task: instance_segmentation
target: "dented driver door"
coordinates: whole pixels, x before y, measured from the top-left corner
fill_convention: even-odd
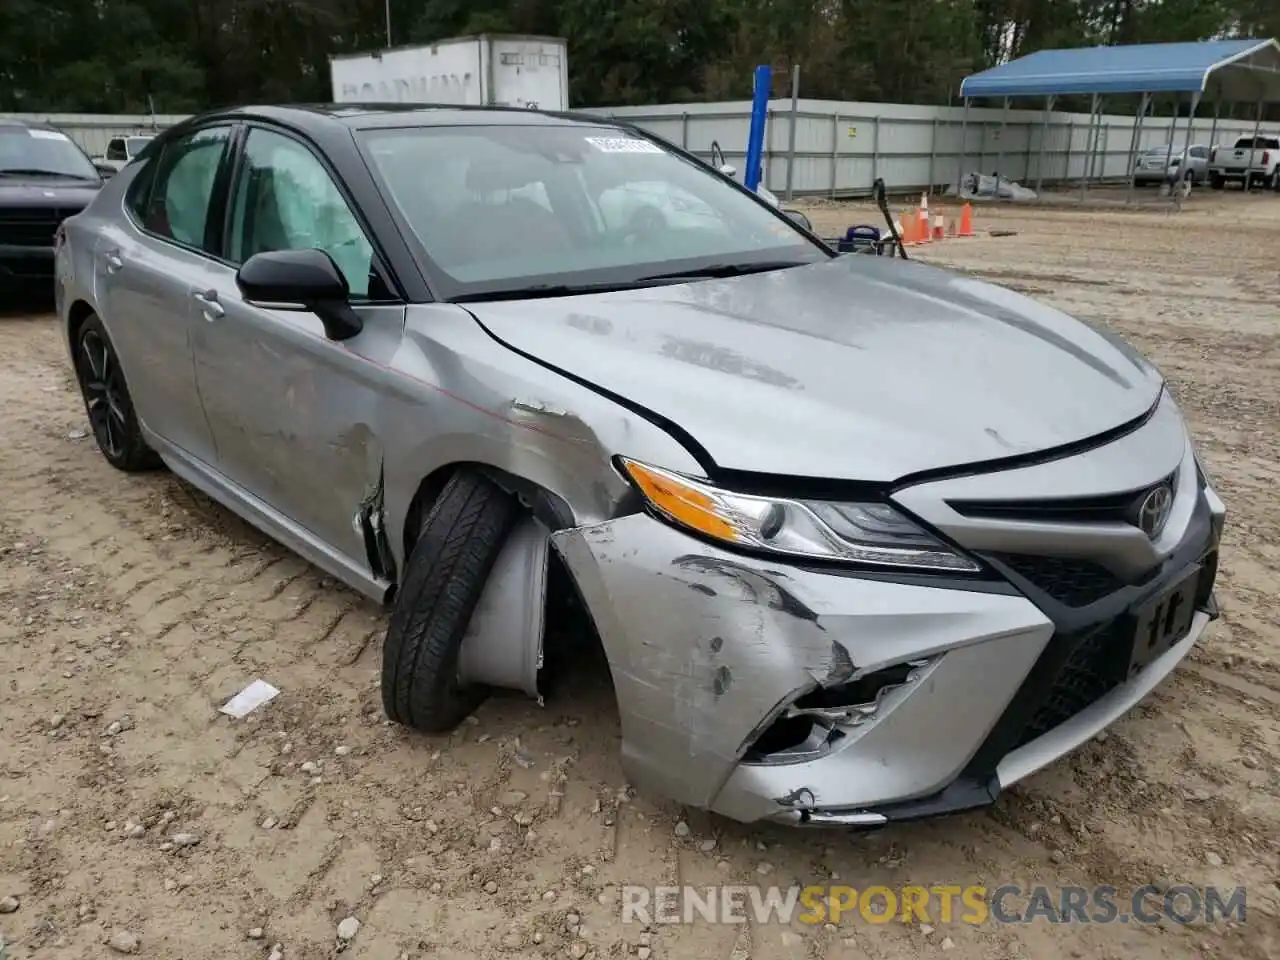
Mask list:
[[[379,427],[380,396],[390,377],[386,367],[403,334],[404,307],[397,305],[356,307],[365,327],[359,335],[340,344],[326,338],[320,320],[310,313],[262,308],[245,302],[236,290],[233,275],[214,289],[223,315],[199,323],[195,351],[200,391],[217,446],[220,473],[367,572],[379,576],[370,563],[367,536],[356,515],[378,510],[383,452]]]

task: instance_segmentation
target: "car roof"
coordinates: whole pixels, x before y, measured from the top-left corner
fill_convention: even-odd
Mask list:
[[[357,129],[474,125],[500,125],[523,126],[576,124],[586,126],[627,126],[626,122],[577,112],[546,111],[520,107],[470,106],[452,104],[394,103],[356,104],[247,105],[206,112],[190,119],[187,123],[204,122],[216,119],[260,119],[285,124],[310,132],[338,126]]]

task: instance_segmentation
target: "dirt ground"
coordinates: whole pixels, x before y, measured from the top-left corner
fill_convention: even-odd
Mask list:
[[[0,319],[0,895],[0,958],[102,958],[121,947],[164,960],[333,957],[340,922],[354,916],[360,929],[341,949],[354,958],[562,957],[717,958],[1045,958],[1266,957],[1280,953],[1280,538],[1280,196],[1198,195],[1180,214],[978,208],[979,239],[934,244],[918,258],[968,270],[1120,331],[1159,364],[1172,382],[1230,511],[1219,593],[1224,614],[1182,668],[1108,734],[1008,793],[994,810],[860,836],[745,827],[628,792],[619,767],[617,717],[604,671],[587,669],[543,708],[518,697],[492,699],[452,736],[422,737],[384,723],[377,692],[383,614],[166,473],[131,477],[113,471],[95,449],[52,316],[11,314]],[[619,884],[795,883],[1114,885],[1124,892],[1149,882],[1248,888],[1245,923],[1064,925],[873,924],[849,917],[838,926],[621,924]],[[215,712],[226,699],[256,677],[279,686],[281,696],[241,722]],[[824,234],[875,217],[866,209],[815,203],[807,208]]]

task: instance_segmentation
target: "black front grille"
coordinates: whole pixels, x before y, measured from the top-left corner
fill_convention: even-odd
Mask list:
[[[1054,598],[999,558],[989,558],[1029,600],[1047,614],[1055,630],[1000,718],[960,775],[964,782],[999,785],[995,773],[1001,760],[1012,751],[1058,728],[1129,678],[1134,640],[1147,604],[1176,585],[1192,563],[1201,565],[1195,596],[1196,606],[1213,617],[1217,615],[1212,593],[1217,570],[1217,538],[1206,499],[1198,497],[1182,541],[1143,584],[1125,584],[1087,607],[1073,608]]]
[[[21,246],[52,247],[56,230],[59,224],[69,215],[69,211],[56,209],[12,210],[0,210],[0,245],[7,244]]]
[[[1021,554],[996,554],[991,557],[1003,564],[1060,603],[1070,607],[1081,607],[1097,601],[1122,588],[1124,584],[1113,572],[1095,562],[1076,558]]]
[[[1065,722],[1129,678],[1129,667],[1136,621],[1131,613],[1127,612],[1101,625],[1078,640],[1054,673],[1013,747],[1022,746]],[[1218,565],[1218,550],[1212,549],[1201,557],[1195,600],[1196,609],[1210,610]]]
[[[1121,618],[1084,638],[1061,665],[1038,708],[1027,722],[1014,746],[1020,747],[1062,724],[1115,688],[1124,678],[1129,652],[1129,618]]]

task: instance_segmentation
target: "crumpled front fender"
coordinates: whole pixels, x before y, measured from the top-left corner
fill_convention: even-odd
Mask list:
[[[1024,598],[1003,593],[936,588],[799,568],[779,562],[734,554],[702,542],[648,516],[639,514],[553,533],[552,542],[566,562],[591,613],[610,664],[620,712],[624,769],[634,783],[692,806],[715,809],[718,795],[755,739],[797,697],[814,688],[839,684],[862,672],[980,644],[981,656],[957,656],[953,670],[961,687],[992,683],[985,696],[954,703],[935,669],[926,687],[895,708],[913,734],[932,723],[938,735],[905,745],[892,772],[886,758],[892,726],[877,732],[874,722],[858,735],[869,738],[865,765],[891,796],[931,791],[955,775],[991,727],[1051,631],[1042,614]],[[776,811],[777,797],[760,797],[758,805],[738,799],[725,813],[745,820]],[[991,675],[993,661],[1006,664],[1010,676]],[[836,798],[815,784],[812,791],[819,802]]]

